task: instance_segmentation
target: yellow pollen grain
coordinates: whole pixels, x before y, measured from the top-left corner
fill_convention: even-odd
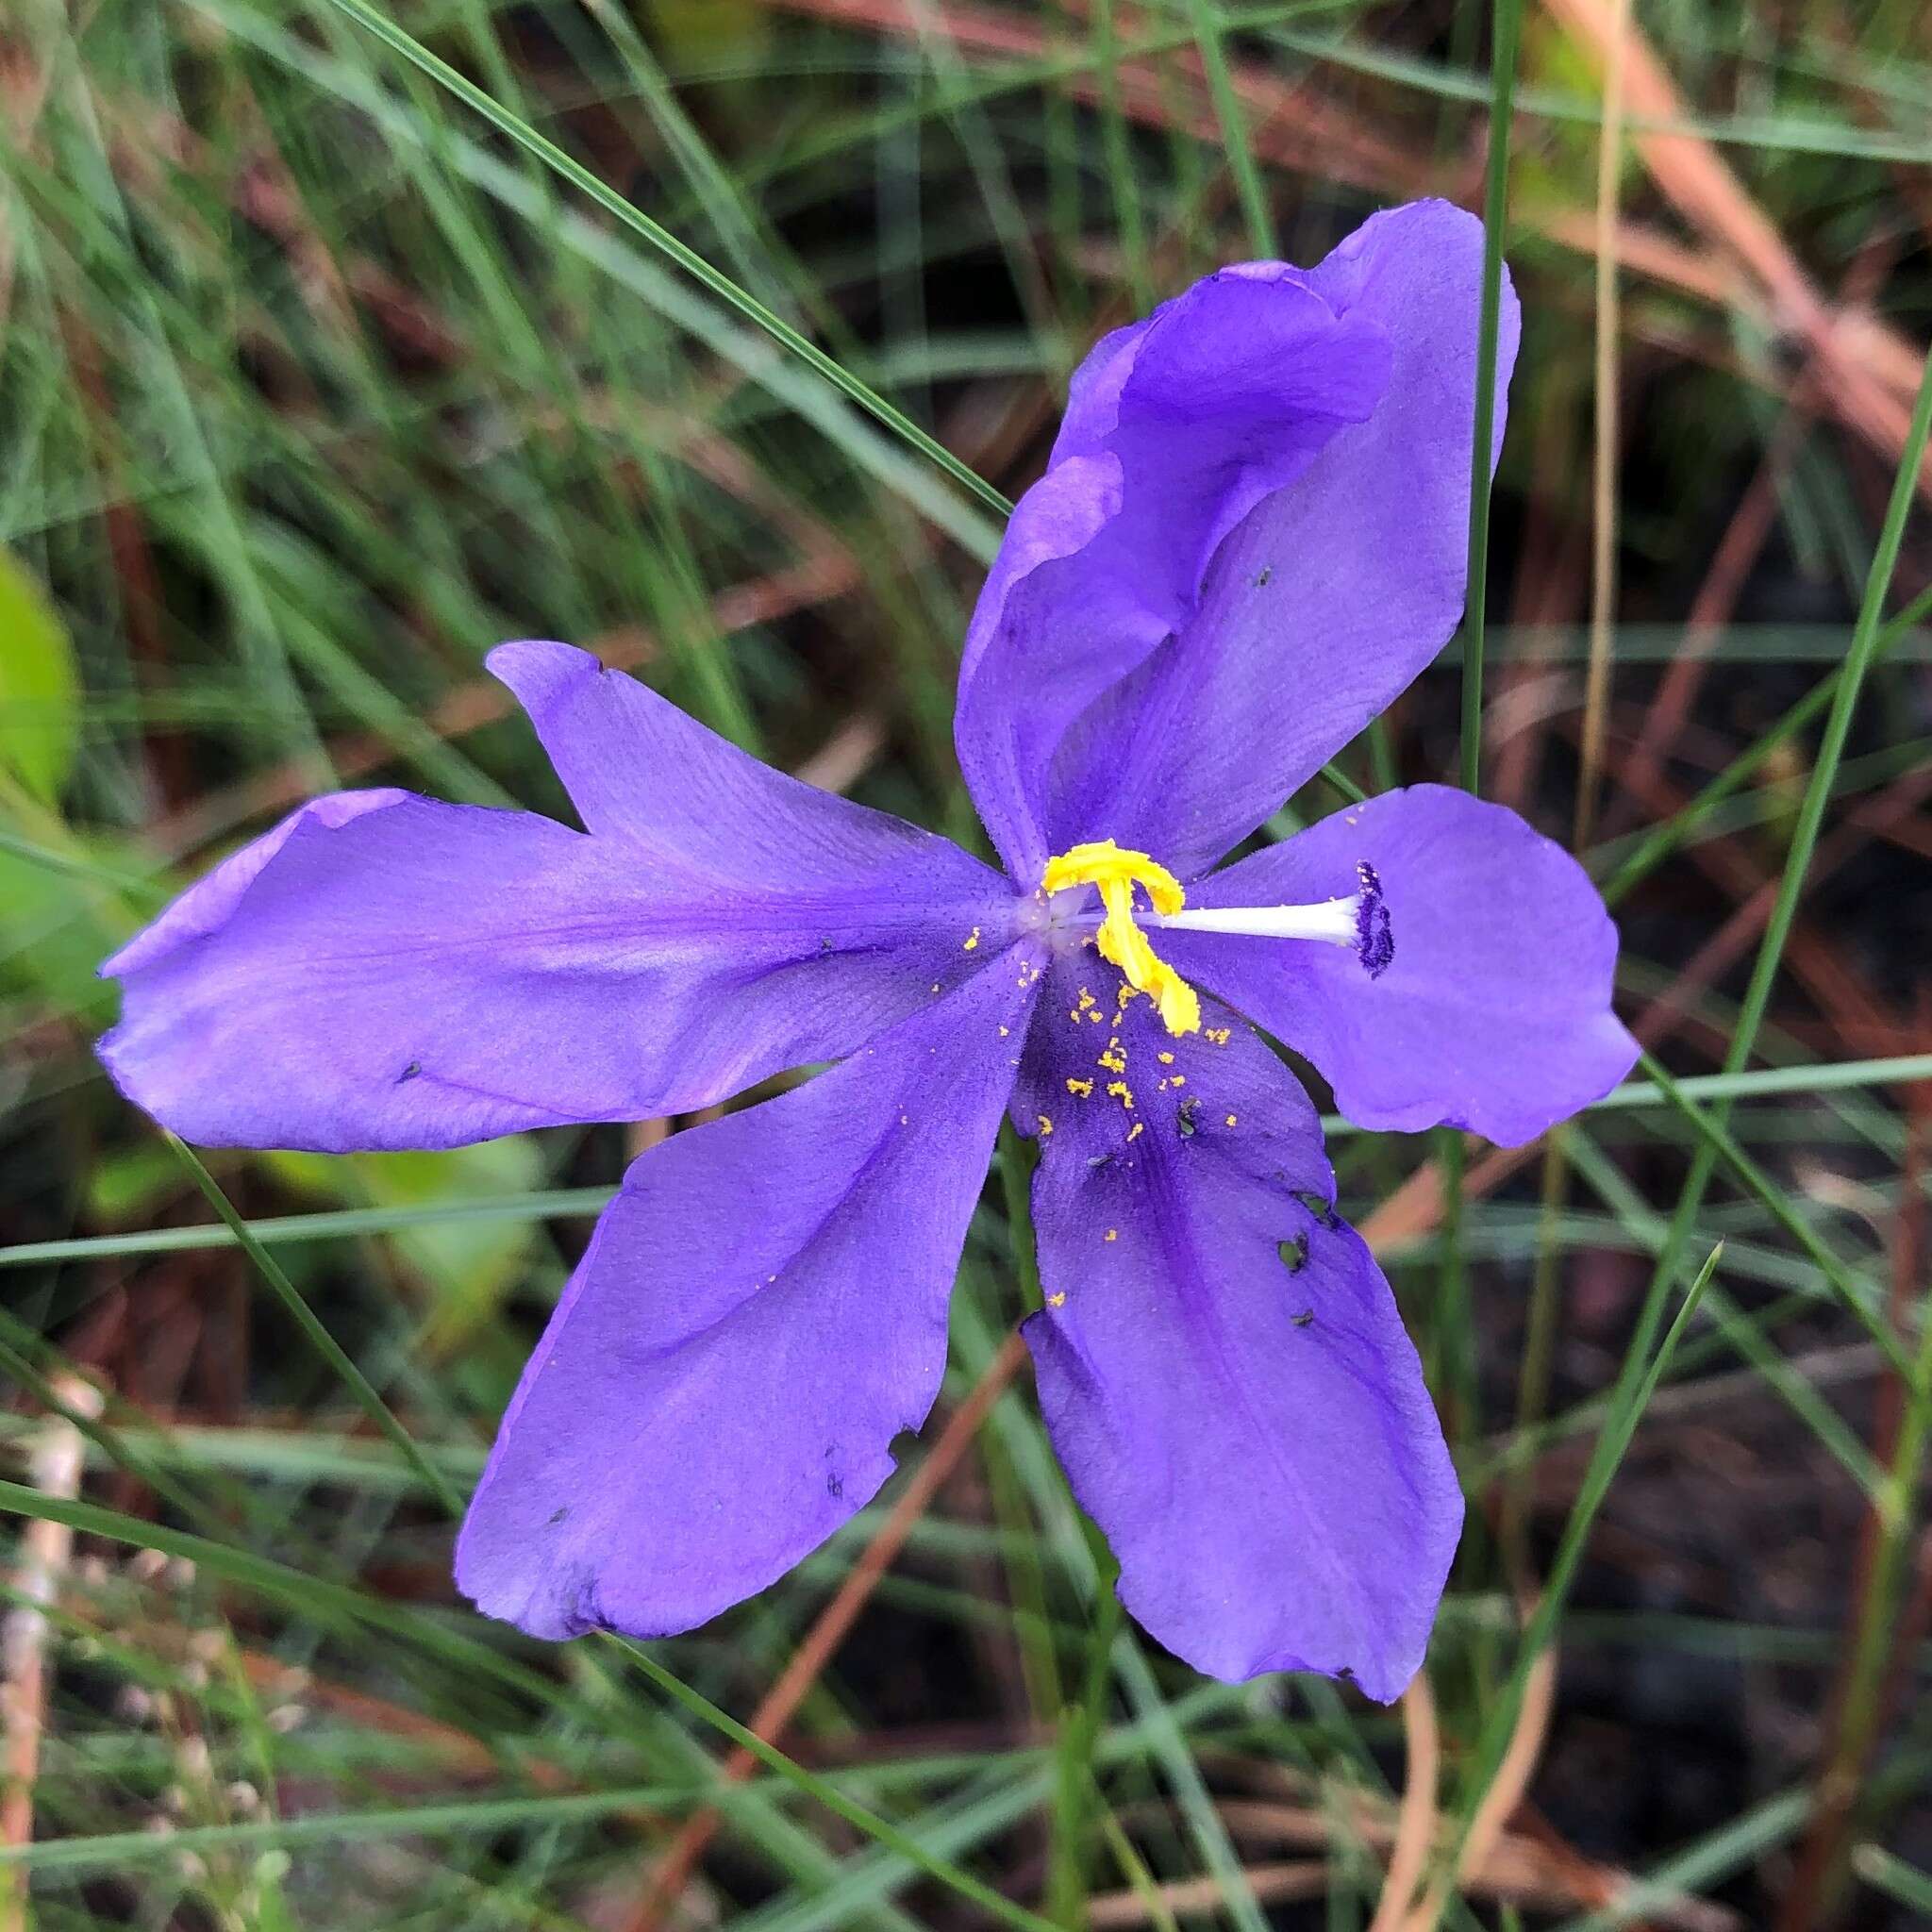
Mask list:
[[[1066,1291],[1057,1291],[1046,1296],[1047,1306],[1056,1308],[1063,1307],[1067,1299]]]
[[[1223,1046],[1228,1044],[1231,1039],[1231,1028],[1221,1027],[1206,1030],[1204,1037],[1215,1044]]]
[[[1177,1090],[1185,1084],[1185,1075],[1175,1074],[1163,1080],[1158,1084],[1162,1090],[1172,1088]]]
[[[1078,1006],[1081,1010],[1089,1009],[1096,1005],[1096,1001],[1091,991],[1083,987],[1079,991]]]
[[[1008,1038],[1010,1034],[1010,1028],[1003,1024],[998,1027],[999,1038]]]
[[[1108,1083],[1106,1091],[1108,1095],[1121,1099],[1124,1109],[1132,1110],[1134,1107],[1134,1097],[1126,1083],[1121,1080],[1116,1080]]]
[[[1065,1084],[1070,1093],[1081,1098],[1091,1097],[1094,1088],[1094,1081],[1091,1078],[1079,1078],[1069,1076]]]
[[[1173,1065],[1175,1056],[1170,1051],[1161,1050],[1157,1056],[1159,1062],[1164,1065]]]
[[[975,926],[963,943],[963,950],[970,953],[977,948],[980,942],[981,927]]]
[[[1106,1231],[1105,1241],[1113,1242],[1117,1241],[1119,1232],[1117,1228],[1110,1228]]]
[[[1050,1117],[1041,1112],[1037,1116],[1039,1135],[1042,1140],[1050,1136],[1054,1130],[1054,1124]]]
[[[1144,1127],[1144,1122],[1136,1122],[1131,1128],[1126,1137],[1126,1141],[1130,1143],[1141,1135]]]
[[[1234,1113],[1230,1113],[1225,1116],[1225,1125],[1231,1128],[1237,1124],[1237,1117]]]
[[[1111,1048],[1098,1057],[1096,1064],[1113,1073],[1124,1074],[1126,1069],[1126,1060],[1123,1053]]]

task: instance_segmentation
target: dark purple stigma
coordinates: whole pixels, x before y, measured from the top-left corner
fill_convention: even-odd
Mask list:
[[[1365,859],[1357,862],[1357,871],[1361,889],[1356,914],[1357,951],[1359,961],[1372,979],[1379,976],[1393,960],[1394,951],[1391,922],[1380,879],[1374,867]]]

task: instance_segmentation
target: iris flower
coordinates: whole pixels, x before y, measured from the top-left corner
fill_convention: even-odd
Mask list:
[[[1479,224],[1443,203],[1378,214],[1309,272],[1273,261],[1229,267],[1099,343],[1078,371],[1047,470],[1018,505],[974,614],[959,676],[956,745],[1000,872],[941,838],[768,770],[633,680],[557,641],[506,643],[488,661],[525,708],[585,827],[378,789],[320,797],[217,868],[102,968],[125,983],[124,1017],[100,1052],[125,1094],[191,1141],[328,1150],[440,1148],[534,1127],[689,1113],[807,1063],[837,1063],[777,1096],[675,1136],[632,1164],[522,1377],[458,1541],[458,1583],[483,1610],[548,1640],[606,1626],[641,1638],[688,1630],[772,1583],[874,1496],[941,1387],[950,1287],[1003,1115],[1040,1144],[1032,1191],[1045,1306],[1025,1323],[1044,1419],[1077,1499],[1112,1541],[1124,1606],[1163,1645],[1211,1675],[1324,1671],[1392,1699],[1418,1667],[1461,1525],[1460,1489],[1389,1286],[1360,1237],[1340,1219],[1315,1108],[1257,1028],[1307,1057],[1361,1127],[1409,1131],[1446,1122],[1517,1144],[1601,1095],[1628,1071],[1635,1046],[1609,1008],[1616,931],[1581,869],[1508,810],[1432,784],[1385,793],[1215,869],[1432,660],[1462,611],[1481,247]],[[1515,356],[1518,308],[1506,290],[1499,389]]]

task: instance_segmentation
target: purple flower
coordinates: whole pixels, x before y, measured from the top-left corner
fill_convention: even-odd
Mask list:
[[[1315,1669],[1393,1699],[1418,1666],[1462,1520],[1459,1488],[1388,1284],[1358,1236],[1339,1219],[1314,1108],[1251,1023],[1308,1057],[1361,1125],[1409,1130],[1446,1121],[1519,1143],[1607,1091],[1635,1057],[1609,1007],[1616,932],[1581,870],[1509,811],[1434,785],[1387,794],[1212,871],[1432,659],[1462,609],[1481,231],[1471,216],[1431,202],[1376,216],[1311,272],[1267,262],[1227,269],[1101,342],[1078,372],[1047,472],[1020,502],[974,617],[959,681],[958,756],[1004,874],[936,837],[768,771],[634,682],[559,642],[507,643],[489,661],[525,708],[587,828],[380,791],[320,798],[213,872],[102,969],[125,982],[125,1016],[100,1053],[125,1093],[191,1140],[332,1150],[445,1146],[529,1127],[691,1111],[802,1062],[838,1061],[805,1086],[675,1138],[633,1164],[523,1376],[458,1543],[458,1581],[484,1610],[549,1639],[605,1625],[642,1637],[687,1630],[776,1579],[874,1495],[941,1387],[954,1269],[1003,1113],[1041,1144],[1033,1192],[1047,1307],[1026,1323],[1045,1419],[1077,1496],[1113,1541],[1125,1605],[1163,1644],[1217,1677]],[[1503,377],[1518,340],[1514,296],[1504,305]]]

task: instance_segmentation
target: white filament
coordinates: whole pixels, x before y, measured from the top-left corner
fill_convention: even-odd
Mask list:
[[[1267,938],[1310,940],[1354,948],[1359,944],[1358,913],[1360,894],[1307,905],[1281,905],[1271,907],[1184,909],[1171,915],[1154,917],[1149,923],[1162,927]]]

